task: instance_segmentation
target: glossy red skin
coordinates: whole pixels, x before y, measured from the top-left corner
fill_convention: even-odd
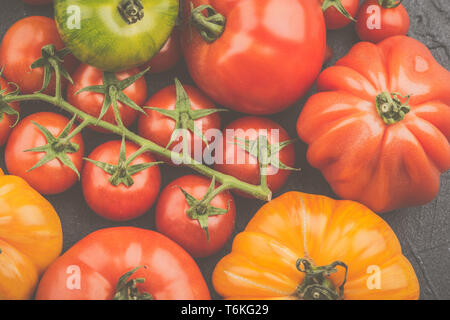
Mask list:
[[[165,148],[170,141],[172,133],[175,129],[176,121],[153,110],[145,109],[147,115],[140,115],[138,123],[138,129],[139,135],[152,141]],[[145,106],[175,110],[176,102],[176,89],[174,84],[164,88],[151,97],[145,104]],[[213,102],[208,98],[198,89],[189,85],[183,85],[191,103],[192,110],[212,109],[216,108]],[[221,124],[219,113],[215,113],[194,121],[195,125],[204,133],[211,129],[215,129],[220,130]],[[189,131],[189,139],[191,147],[191,155],[196,145],[201,146],[203,151],[207,145],[198,137]],[[172,143],[169,149],[173,149],[177,145],[182,142],[182,138],[180,137]],[[211,139],[207,142],[211,143]]]
[[[83,92],[75,94],[80,90],[86,87],[98,85],[103,85],[103,71],[94,67],[85,64],[81,64],[72,76],[74,84],[69,84],[67,88],[67,101],[82,111],[98,118],[100,115],[104,99],[104,95],[99,93],[89,92]],[[140,107],[147,97],[147,84],[143,76],[134,83],[122,91]],[[119,101],[118,108],[123,123],[127,128],[134,123],[138,115],[138,111],[127,106]],[[122,80],[139,73],[139,69],[136,68],[116,73],[117,80]],[[111,105],[102,120],[116,125],[116,122],[113,107]],[[92,125],[90,128],[98,132],[107,132],[106,130]]]
[[[219,171],[226,174],[231,175],[245,182],[256,185],[260,185],[260,172],[259,165],[253,157],[240,147],[235,144],[235,138],[254,140],[258,139],[256,135],[245,136],[242,132],[235,132],[234,135],[227,133],[227,130],[236,130],[241,129],[245,131],[253,129],[258,131],[261,130],[267,130],[268,134],[268,141],[272,144],[277,142],[271,134],[271,130],[279,130],[279,142],[287,141],[291,139],[285,130],[278,124],[268,119],[259,117],[244,117],[236,120],[229,124],[223,131],[223,138],[217,145],[223,145],[222,151],[216,151],[216,154],[219,159],[223,159],[222,164],[215,163],[214,168]],[[267,183],[270,190],[275,194],[284,184],[292,171],[279,169],[277,173],[267,176]],[[290,167],[294,167],[295,161],[295,153],[294,146],[291,144],[284,148],[279,154],[279,161]],[[272,172],[277,169],[270,165],[267,172]],[[237,163],[237,159],[246,159],[244,164]],[[244,193],[236,192],[236,194],[248,197]],[[256,164],[249,160],[253,159]]]
[[[210,295],[206,283],[197,265],[187,252],[174,242],[166,237],[154,231],[130,227],[118,227],[95,231],[78,242],[52,264],[47,270],[43,276],[38,287],[36,295],[36,300],[112,300],[119,278],[127,272],[139,266],[146,266],[137,271],[131,278],[146,278],[145,282],[137,285],[140,292],[148,292],[157,300],[210,300]],[[79,266],[81,285],[79,290],[69,289],[66,284],[70,275],[66,272],[70,266]]]
[[[6,142],[12,129],[12,127],[16,121],[16,116],[12,115],[3,114],[2,118],[0,121],[0,146],[3,146]],[[0,90],[2,90],[7,89],[5,93],[3,94],[6,94],[12,91],[14,91],[13,90],[9,84],[4,79],[0,77]],[[11,108],[12,108],[19,112],[20,111],[20,107],[18,102],[15,102],[10,104]]]
[[[405,35],[409,32],[410,21],[408,13],[402,4],[395,8],[387,9],[379,5],[377,0],[369,0],[364,2],[359,11],[356,26],[356,32],[361,40],[377,43],[392,36]],[[369,29],[368,25],[368,21],[373,14],[373,12],[367,9],[372,6],[375,6],[379,8],[380,12],[380,29]]]
[[[324,13],[326,28],[329,30],[333,30],[342,28],[346,26],[352,22],[351,20],[347,18],[338,11],[333,7],[329,7]],[[356,19],[356,16],[358,12],[359,4],[360,0],[341,0],[341,2],[344,7],[349,13],[353,17]],[[323,4],[323,0],[321,1]]]
[[[159,53],[154,56],[151,61],[144,65],[143,68],[150,67],[149,73],[155,74],[164,72],[169,70],[173,68],[180,60],[182,56],[181,50],[180,37],[180,31],[176,26],[173,30],[171,35]]]
[[[107,219],[115,221],[124,221],[136,218],[144,214],[151,208],[155,201],[160,190],[161,180],[160,168],[156,165],[132,176],[134,183],[132,186],[128,187],[123,184],[114,187],[109,181],[112,176],[86,160],[82,174],[82,186],[84,197],[90,208],[99,215]],[[94,160],[115,165],[118,163],[121,141],[109,141],[99,146],[90,154],[88,158]],[[155,159],[149,153],[144,153],[131,162],[131,165],[155,162]],[[127,158],[137,151],[138,147],[134,144],[130,142],[126,142],[126,154]]]
[[[44,71],[44,68],[37,68],[30,71],[30,66],[42,56],[41,50],[43,46],[50,44],[54,44],[57,50],[63,49],[65,46],[60,37],[54,20],[47,17],[39,16],[32,16],[21,19],[11,26],[5,34],[0,47],[0,65],[4,67],[3,75],[8,81],[16,83],[20,87],[21,93],[27,94],[36,92],[42,88]],[[79,62],[71,55],[65,57],[64,66],[69,73],[73,72]],[[55,80],[54,74],[48,88],[43,92],[49,94],[54,94],[55,88]],[[63,77],[62,84],[66,85],[67,81]]]
[[[176,242],[186,250],[194,257],[204,257],[212,255],[221,249],[227,242],[230,238],[234,229],[236,212],[235,203],[232,195],[228,192],[223,192],[218,195],[211,201],[211,205],[217,208],[228,209],[229,205],[229,211],[223,215],[213,216],[208,218],[209,242],[207,239],[205,231],[201,228],[199,222],[188,217],[186,212],[189,208],[184,195],[179,188],[181,188],[200,201],[206,194],[211,183],[210,179],[193,175],[187,175],[179,178],[170,183],[161,193],[156,209],[156,224],[157,230]]]
[[[53,2],[53,0],[24,0],[25,3],[32,5],[42,5],[49,4]]]
[[[185,59],[191,75],[198,86],[210,97],[219,104],[243,113],[252,114],[271,114],[279,112],[287,108],[304,95],[313,83],[321,70],[325,50],[326,34],[324,19],[319,1],[299,0],[229,0],[225,1],[211,0],[185,0],[185,16],[190,14],[190,2],[196,7],[203,4],[210,4],[227,19],[227,24],[224,32],[220,38],[211,44],[206,43],[195,29],[192,33],[187,25],[182,31],[182,45]]]
[[[387,39],[377,45],[367,42],[361,42],[355,45],[346,56],[339,60],[336,65],[323,71],[318,80],[317,85],[320,92],[312,96],[306,103],[298,120],[297,129],[300,138],[309,145],[307,159],[312,166],[320,170],[337,195],[344,199],[354,200],[364,204],[376,212],[386,212],[400,208],[423,205],[436,197],[440,186],[440,174],[450,170],[450,72],[438,64],[426,46],[414,39],[404,36],[395,36]],[[384,91],[389,92],[397,92],[403,95],[411,95],[409,103],[411,110],[403,120],[391,125],[386,125],[377,112],[375,101],[376,96]]]
[[[26,172],[30,169],[46,154],[42,152],[23,152],[25,150],[45,145],[47,142],[44,136],[32,122],[33,121],[46,128],[56,137],[61,133],[70,120],[58,114],[47,112],[39,112],[31,115],[21,120],[17,126],[12,131],[7,143],[5,151],[5,161],[8,172],[13,175],[21,177],[25,180],[36,190],[42,194],[49,195],[62,193],[74,185],[78,180],[76,173],[56,159],[53,160],[29,172]],[[83,162],[84,144],[81,134],[77,134],[71,141],[79,145],[79,150],[75,153],[67,153],[70,158],[79,172],[81,172]]]

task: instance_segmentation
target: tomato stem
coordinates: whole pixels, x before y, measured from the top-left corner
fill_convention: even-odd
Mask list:
[[[402,2],[404,0],[378,0],[379,5],[383,7],[383,8],[390,9],[398,7]]]
[[[331,7],[333,7],[340,13],[345,17],[350,20],[354,22],[356,22],[356,20],[346,9],[343,5],[341,0],[324,0],[322,4],[322,11],[324,12],[330,8]]]
[[[394,124],[404,119],[406,115],[410,112],[410,108],[409,103],[410,96],[405,97],[398,93],[381,92],[376,98],[376,106],[378,113],[386,125],[390,125]],[[399,97],[407,99],[405,103],[402,103]]]
[[[206,42],[211,43],[219,39],[225,30],[226,22],[226,18],[221,14],[216,11],[212,6],[208,5],[201,5],[195,8],[191,1],[191,15],[190,20],[191,24],[195,27],[202,37]],[[205,16],[204,12],[206,9],[207,16]]]
[[[130,25],[136,23],[144,18],[144,8],[140,0],[122,0],[120,4],[118,6],[118,10],[125,22]]]

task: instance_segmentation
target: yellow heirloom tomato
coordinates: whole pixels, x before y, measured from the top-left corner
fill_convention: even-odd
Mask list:
[[[233,243],[232,252],[221,260],[216,267],[213,274],[213,283],[217,292],[227,299],[398,299],[418,299],[420,290],[416,275],[410,263],[403,255],[398,239],[386,222],[366,207],[356,202],[343,200],[339,201],[322,196],[305,194],[298,192],[289,192],[263,206],[249,223],[244,232],[237,235]]]
[[[49,202],[33,189],[22,179],[17,176],[4,175],[0,168],[0,299],[27,299],[31,298],[40,276],[50,263],[58,257],[62,248],[62,230],[60,220],[56,212]]]

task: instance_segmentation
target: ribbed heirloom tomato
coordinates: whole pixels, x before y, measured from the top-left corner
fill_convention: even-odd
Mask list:
[[[325,50],[326,34],[324,20],[319,1],[303,0],[231,0],[227,1],[211,0],[184,0],[184,11],[185,25],[182,30],[182,45],[186,62],[191,75],[198,86],[209,96],[219,104],[244,113],[253,114],[271,114],[279,112],[287,108],[300,98],[314,82],[321,69]]]
[[[228,299],[289,299],[312,300],[328,299],[365,300],[394,300],[419,299],[419,284],[413,268],[402,252],[400,245],[393,231],[385,221],[366,207],[353,201],[337,201],[327,197],[296,192],[289,192],[263,206],[251,220],[243,232],[235,237],[231,253],[223,258],[217,265],[213,274],[213,284],[218,293]]]
[[[377,212],[384,212],[404,207],[421,205],[430,201],[437,195],[440,185],[440,174],[450,169],[450,72],[439,65],[425,46],[417,40],[403,36],[395,36],[387,39],[377,45],[367,42],[360,42],[353,47],[348,54],[321,74],[317,83],[320,92],[312,96],[307,102],[298,120],[297,130],[299,135],[309,146],[307,157],[310,164],[321,171],[334,190],[341,198],[359,201]]]
[[[0,300],[22,300],[31,298],[37,285],[40,276],[45,270],[60,254],[62,247],[62,231],[60,219],[51,204],[20,177],[8,175],[4,175],[0,168],[0,292]]]
[[[41,279],[36,295],[36,299],[43,300],[109,300],[113,299],[126,300],[154,299],[159,300],[210,300],[208,288],[202,275],[194,260],[176,243],[162,235],[153,231],[130,227],[119,227],[95,231],[84,238],[68,250],[49,267]]]

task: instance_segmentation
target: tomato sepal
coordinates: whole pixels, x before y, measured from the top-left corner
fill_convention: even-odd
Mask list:
[[[145,282],[147,280],[144,278],[129,279],[134,274],[140,269],[142,268],[146,269],[146,266],[139,266],[129,271],[120,277],[118,283],[116,287],[116,292],[112,300],[155,300],[151,294],[144,292],[139,292],[137,285]]]
[[[15,86],[15,90],[11,92],[7,93],[8,89],[9,88],[1,88],[1,83],[0,86],[0,122],[3,120],[4,114],[12,116],[16,116],[16,120],[10,127],[12,128],[16,126],[19,121],[20,117],[20,116],[19,112],[10,106],[8,102],[5,101],[5,97],[10,96],[18,96],[20,90],[17,84],[8,81],[8,85],[13,85]],[[3,71],[3,67],[1,71],[0,69],[0,76],[1,78]]]
[[[382,7],[386,9],[390,9],[398,7],[402,2],[404,0],[378,0],[378,4]]]
[[[343,5],[341,1],[342,0],[324,0],[322,4],[322,11],[324,12],[330,8],[330,7],[334,7],[337,11],[343,15],[343,16],[352,21],[355,22],[357,21],[347,10]]]

